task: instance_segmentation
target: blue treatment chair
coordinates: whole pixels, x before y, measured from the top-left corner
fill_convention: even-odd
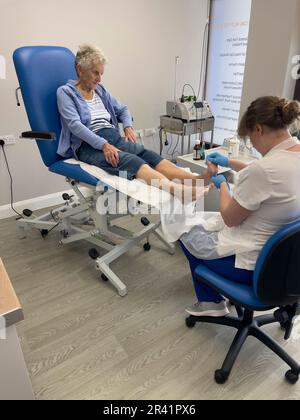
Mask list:
[[[203,322],[233,327],[238,330],[221,369],[215,371],[215,381],[221,385],[227,381],[234,363],[242,347],[248,336],[254,336],[272,350],[292,368],[286,374],[286,379],[293,384],[298,381],[300,370],[299,364],[288,355],[283,348],[260,328],[278,321],[285,332],[285,341],[291,337],[294,317],[300,313],[300,220],[284,226],[268,240],[259,255],[253,277],[253,286],[242,285],[223,277],[201,264],[195,270],[196,277],[203,283],[213,288],[235,305],[238,314],[237,318],[229,316],[219,318],[190,316],[186,318],[186,324],[189,328],[193,328],[197,322]],[[278,308],[273,314],[254,317],[254,311],[267,311]]]
[[[25,229],[30,227],[39,229],[44,237],[53,229],[57,228],[61,233],[61,245],[84,239],[109,252],[101,257],[97,249],[93,248],[89,253],[90,257],[95,260],[96,269],[102,271],[102,280],[109,280],[116,288],[120,296],[125,296],[128,288],[110,268],[110,263],[126,252],[134,245],[146,238],[144,249],[149,252],[150,246],[148,239],[150,233],[154,233],[166,246],[170,254],[174,253],[174,247],[167,243],[158,229],[160,224],[151,223],[144,216],[141,220],[143,228],[136,234],[113,224],[113,221],[122,217],[121,215],[98,212],[96,206],[99,197],[102,203],[106,203],[110,194],[115,194],[117,199],[124,200],[124,196],[81,169],[80,165],[66,163],[57,153],[58,141],[61,129],[60,119],[57,107],[56,94],[57,88],[64,84],[70,79],[77,79],[74,64],[75,59],[74,54],[66,48],[53,46],[29,46],[16,49],[13,58],[18,79],[24,102],[28,118],[32,131],[22,133],[23,138],[37,139],[37,144],[44,163],[51,172],[66,177],[67,182],[74,192],[71,196],[67,193],[63,194],[64,205],[39,217],[35,217],[32,211],[27,209],[23,211],[23,217],[17,221],[21,233],[21,237],[25,237]],[[120,245],[120,237],[123,241]]]

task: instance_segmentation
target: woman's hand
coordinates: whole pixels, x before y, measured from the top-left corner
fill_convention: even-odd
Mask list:
[[[132,127],[126,127],[124,130],[125,138],[125,142],[128,142],[128,140],[135,144],[136,144],[137,137]]]
[[[114,167],[117,167],[119,162],[119,149],[118,149],[114,146],[108,143],[105,143],[102,148],[106,161]]]

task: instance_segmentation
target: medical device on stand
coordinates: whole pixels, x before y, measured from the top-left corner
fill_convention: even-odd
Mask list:
[[[185,136],[188,136],[188,152],[190,151],[191,143],[191,135],[202,134],[209,131],[211,132],[211,148],[213,144],[214,122],[215,120],[210,107],[206,101],[198,101],[193,87],[189,84],[184,85],[180,99],[176,99],[177,69],[179,58],[177,55],[175,58],[175,78],[174,99],[166,102],[166,115],[162,115],[160,118],[160,154],[162,154],[163,144],[163,132],[167,137],[167,133],[176,134],[181,137],[181,154],[184,155],[184,140]],[[185,87],[189,87],[192,89],[193,95],[189,96],[185,96],[184,93]],[[167,138],[165,144],[167,145]]]
[[[205,101],[196,102],[195,97],[188,97],[185,99],[183,98],[179,101],[167,101],[166,108],[166,113],[168,117],[179,119],[183,121],[188,122],[206,119],[212,119],[213,117],[209,104]]]
[[[190,151],[191,141],[191,135],[201,134],[205,132],[211,132],[211,148],[213,145],[214,123],[215,120],[209,105],[206,101],[196,101],[194,97],[182,100],[167,101],[166,108],[166,115],[160,116],[160,155],[162,152],[163,147],[162,132],[174,134],[181,136],[181,154],[184,155],[184,140],[185,136],[188,136],[188,152]]]

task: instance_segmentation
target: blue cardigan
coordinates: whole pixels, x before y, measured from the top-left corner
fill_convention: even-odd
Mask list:
[[[76,151],[84,140],[95,149],[102,150],[103,145],[108,141],[93,133],[89,128],[91,121],[91,115],[85,100],[81,95],[75,85],[76,81],[70,81],[65,85],[57,89],[57,102],[61,120],[62,128],[57,153],[65,158],[76,156]],[[97,85],[96,92],[102,100],[105,107],[111,116],[111,122],[119,131],[118,122],[122,123],[124,128],[132,126],[132,117],[127,107],[119,102],[101,85]]]

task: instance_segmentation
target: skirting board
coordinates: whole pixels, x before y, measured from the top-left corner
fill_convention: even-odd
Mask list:
[[[73,190],[63,191],[35,198],[14,203],[15,210],[22,214],[22,211],[27,208],[31,210],[36,210],[58,205],[63,203],[62,194],[66,192],[71,195],[75,193]],[[8,218],[13,216],[17,216],[11,208],[10,204],[6,205],[0,206],[0,220]]]

